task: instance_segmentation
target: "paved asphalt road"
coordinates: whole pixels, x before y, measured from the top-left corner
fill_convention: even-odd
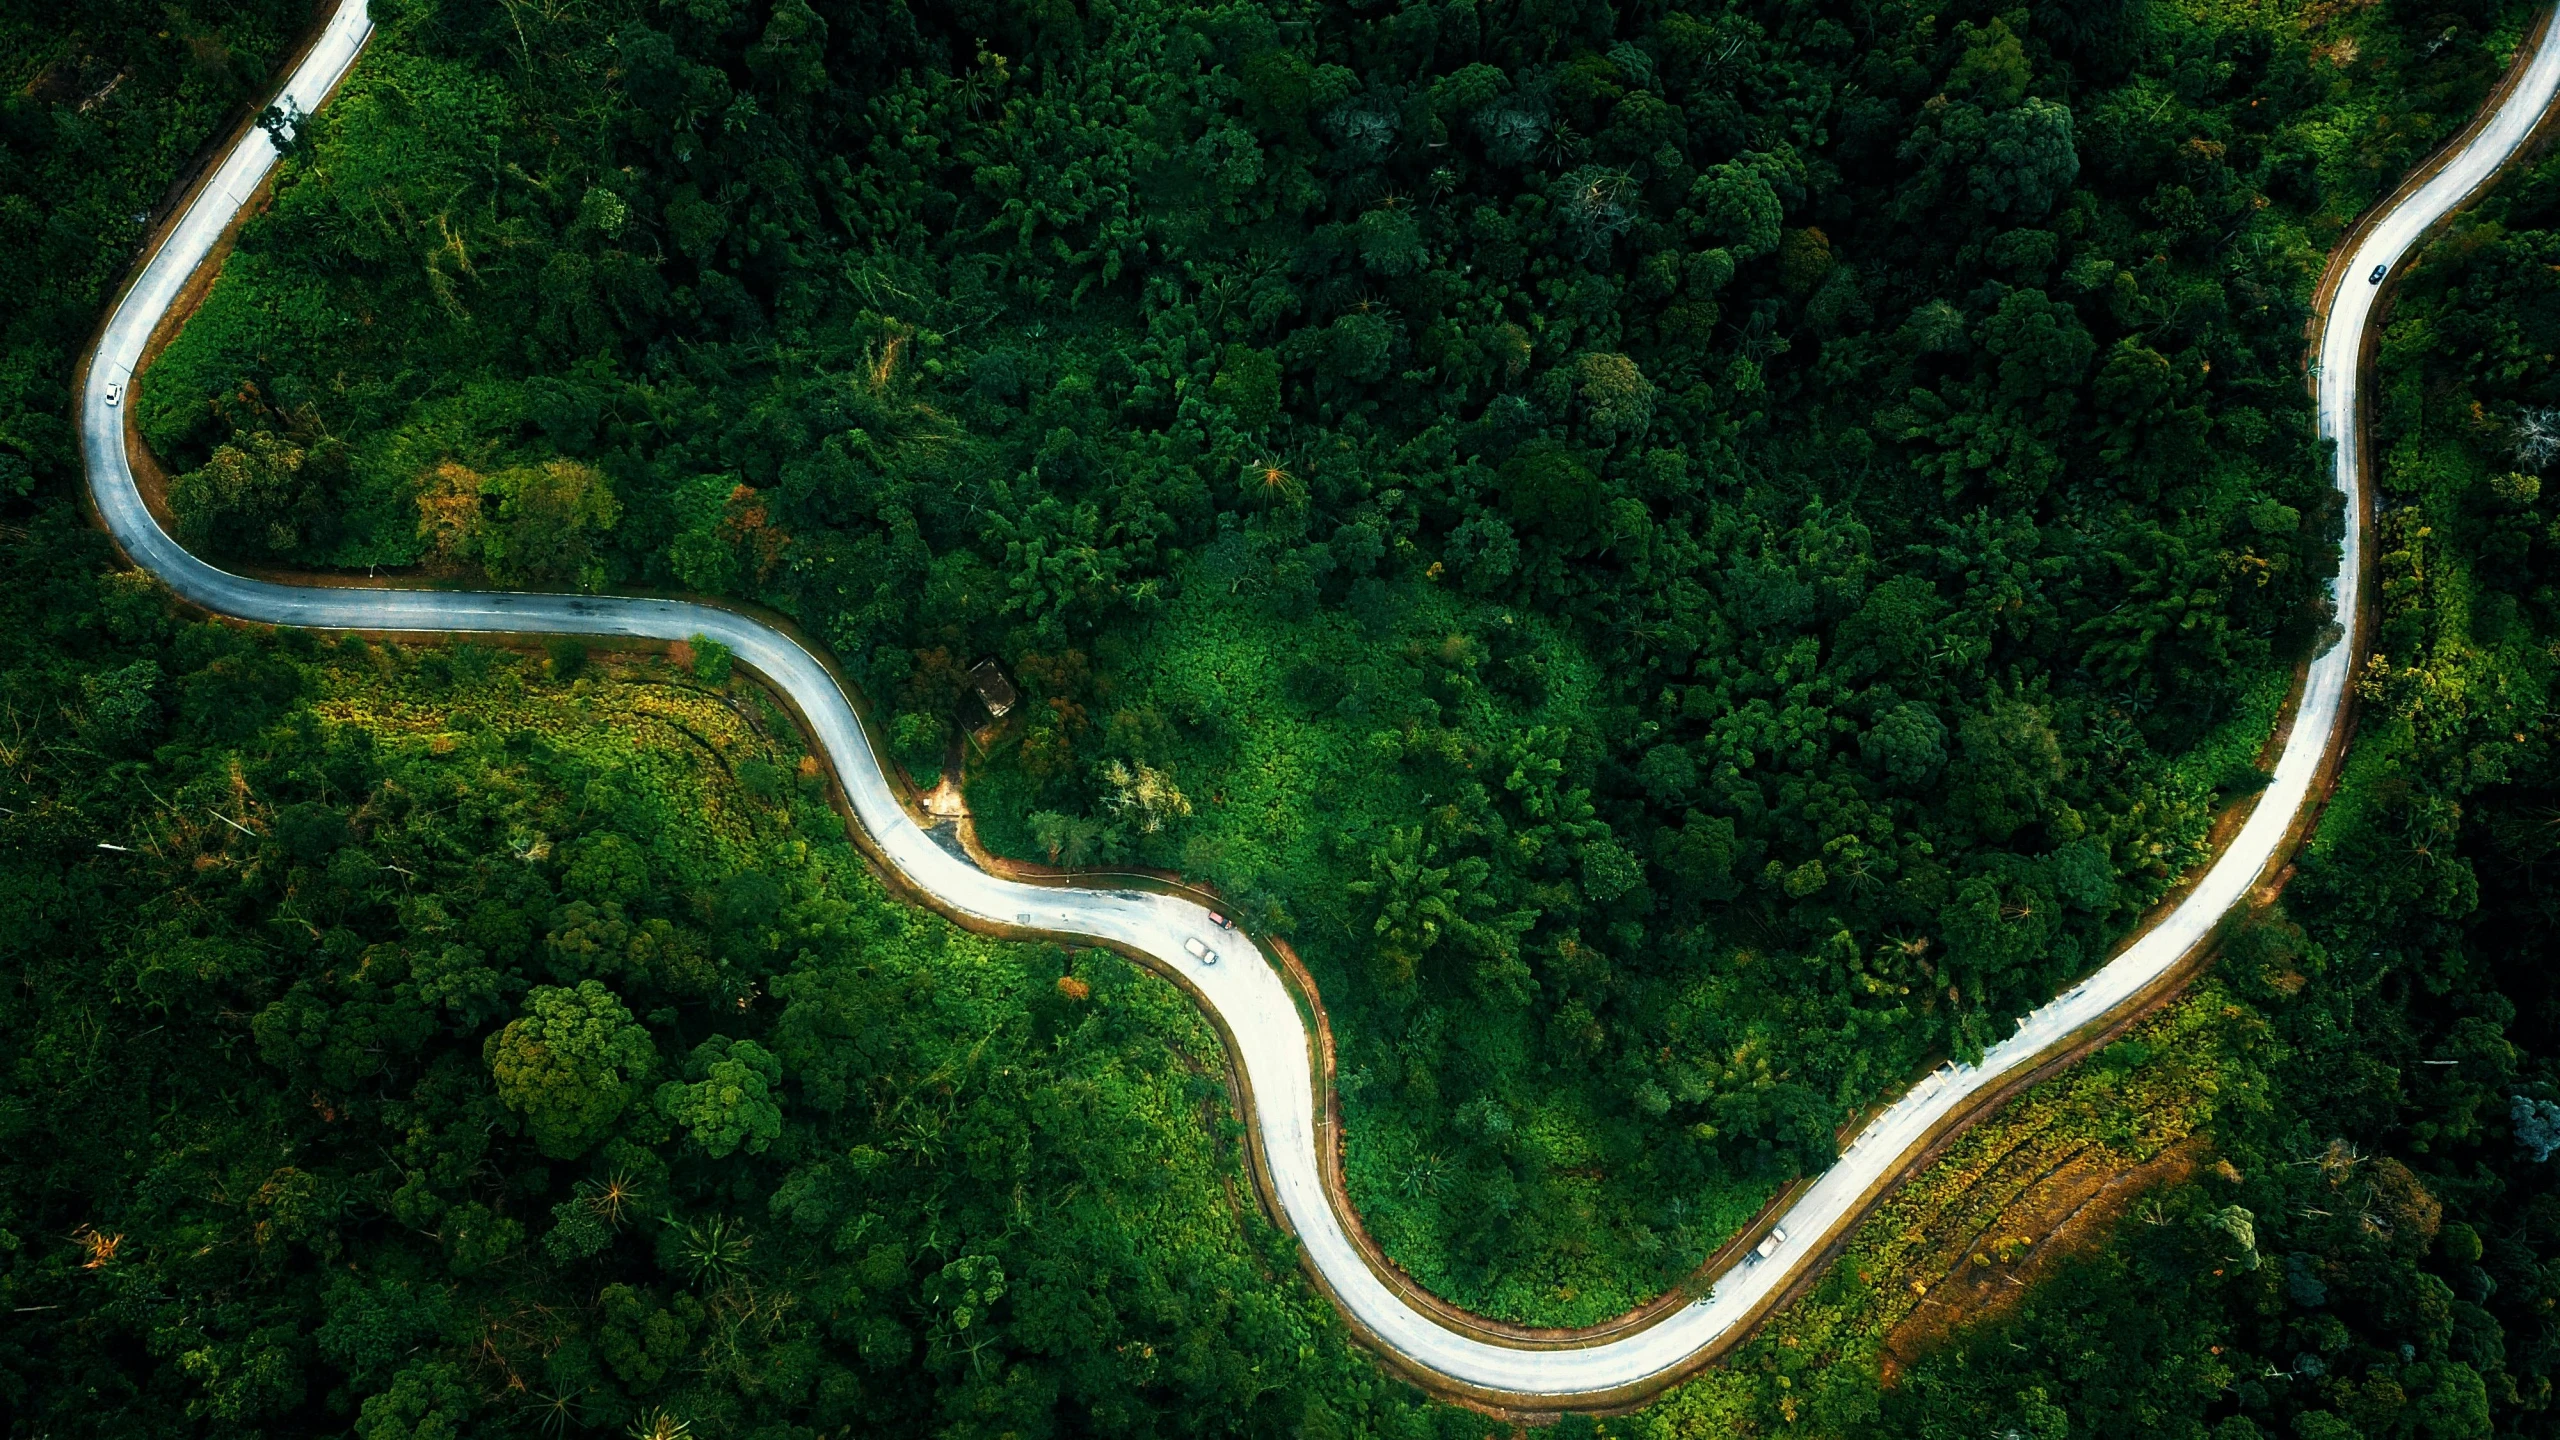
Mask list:
[[[1398,1298],[1350,1239],[1320,1184],[1310,1036],[1276,969],[1240,940],[1215,930],[1198,904],[1161,894],[1036,886],[987,875],[935,843],[900,804],[854,712],[827,669],[791,639],[749,618],[712,606],[643,598],[290,586],[233,576],[193,557],[160,528],[137,492],[110,386],[128,386],[151,333],[276,160],[269,136],[252,129],[193,202],[109,319],[81,393],[80,426],[95,504],[126,553],[192,603],[245,620],[327,629],[468,633],[523,632],[718,640],[795,699],[841,778],[857,817],[889,862],[948,911],[1145,952],[1178,977],[1224,1022],[1255,1099],[1252,1121],[1281,1205],[1312,1269],[1361,1330],[1411,1363],[1488,1397],[1530,1405],[1633,1392],[1743,1327],[1827,1242],[1865,1212],[1882,1178],[1966,1100],[2129,1003],[2209,933],[2269,865],[2306,800],[2341,711],[2352,647],[2337,644],[2313,662],[2298,717],[2271,782],[2245,827],[2176,910],[2091,977],[2030,1015],[1978,1065],[1945,1066],[1872,1121],[1779,1220],[1790,1238],[1768,1259],[1741,1263],[1701,1298],[1628,1335],[1581,1348],[1516,1348],[1458,1334]],[[2328,312],[2319,386],[2320,429],[2338,440],[2335,480],[2353,516],[2363,511],[2355,422],[2360,344],[2380,288],[2366,279],[2376,265],[2396,265],[2429,225],[2465,200],[2529,134],[2560,86],[2560,42],[2547,34],[2495,116],[2441,172],[2366,233]],[[345,0],[284,91],[290,110],[317,110],[372,33],[364,0]],[[2363,536],[2350,525],[2334,590],[2340,615],[2356,614]],[[1195,935],[1225,951],[1226,962],[1204,967],[1182,948]]]

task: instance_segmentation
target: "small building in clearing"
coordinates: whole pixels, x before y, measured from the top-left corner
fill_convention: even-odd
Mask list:
[[[1000,663],[995,658],[986,658],[976,663],[968,673],[972,689],[989,714],[1000,721],[1019,703],[1019,693]]]

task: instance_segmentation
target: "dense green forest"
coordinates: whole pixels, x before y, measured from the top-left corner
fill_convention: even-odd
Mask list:
[[[836,648],[922,780],[970,725],[959,668],[997,654],[1031,694],[1030,717],[963,750],[981,835],[1026,858],[1181,868],[1305,952],[1335,1012],[1354,1193],[1389,1252],[1452,1299],[1537,1320],[1595,1319],[1676,1279],[1859,1106],[2080,969],[2194,857],[2216,807],[2244,793],[2335,543],[2297,367],[2308,286],[2342,224],[2470,111],[2514,40],[2521,7],[1386,7],[502,5],[379,4],[382,33],[138,403],[191,539],[219,556],[551,585],[664,585],[774,604]],[[1214,1036],[1173,989],[1108,956],[977,940],[899,904],[863,871],[787,723],[719,657],[391,646],[195,623],[78,526],[69,365],[167,182],[262,86],[301,9],[15,5],[0,13],[0,269],[13,281],[0,374],[0,1097],[0,1405],[14,1433],[1485,1434],[1361,1357],[1252,1201]],[[2560,1098],[2542,866],[2560,840],[2546,693],[2560,611],[2542,470],[2560,456],[2560,166],[2520,176],[2409,273],[2384,349],[2382,610],[2354,761],[2281,911],[2231,942],[2215,983],[1989,1124],[1875,1217],[1823,1283],[1723,1366],[1589,1435],[2446,1436],[2551,1433]],[[2008,1312],[1883,1376],[1886,1341],[1935,1282],[1916,1250],[2016,1165],[2201,1158]]]
[[[780,711],[706,655],[686,667],[555,646],[547,656],[265,636],[176,618],[156,585],[106,570],[107,546],[58,503],[7,536],[0,689],[11,724],[0,871],[6,1077],[0,1402],[17,1434],[345,1433],[381,1440],[506,1430],[807,1436],[859,1423],[880,1433],[1035,1434],[1067,1414],[1098,1433],[1179,1435],[1350,1426],[1410,1434],[1420,1399],[1372,1370],[1244,1190],[1216,1035],[1176,989],[1111,956],[977,940],[887,895],[866,872]]]
[[[422,569],[509,584],[669,586],[769,603],[827,641],[878,703],[906,768],[928,779],[970,716],[961,668],[998,655],[1032,701],[967,764],[980,835],[1023,858],[1179,869],[1306,954],[1337,1020],[1353,1195],[1391,1255],[1451,1299],[1518,1319],[1600,1320],[1678,1280],[1789,1175],[1828,1163],[1839,1124],[1941,1053],[1970,1053],[2085,966],[2196,858],[2216,807],[2247,793],[2291,664],[2316,633],[2336,534],[2299,371],[2308,290],[2339,227],[2472,110],[2513,42],[2521,6],[2319,12],[2108,3],[1943,13],[1914,5],[1222,7],[484,6],[395,3],[346,90],[303,131],[275,196],[139,402],[188,537],[234,559]]]
[[[2553,1435],[2553,1375],[2560,1370],[2560,1044],[2560,992],[2551,969],[2560,827],[2560,759],[2550,700],[2560,633],[2560,532],[2544,489],[2560,440],[2560,161],[2546,160],[2510,181],[2405,269],[2380,353],[2376,530],[2381,597],[2350,770],[2275,918],[2227,949],[2222,980],[2268,1027],[2261,1049],[2273,1103],[2248,1113],[2227,1108],[2213,1138],[2231,1174],[2164,1197],[2157,1224],[2127,1226],[2116,1246],[2006,1324],[1930,1361],[1884,1407],[1881,1434],[1970,1437],[1994,1420],[2035,1436],[2161,1434],[2164,1417],[2225,1414],[2212,1439]]]
[[[66,401],[69,363],[97,326],[109,286],[118,281],[155,208],[219,121],[271,88],[286,44],[307,17],[302,6],[282,0],[163,7],[145,23],[111,0],[39,5],[15,0],[0,6],[0,256],[0,397],[0,502],[23,499],[41,482],[66,494],[78,466]]]

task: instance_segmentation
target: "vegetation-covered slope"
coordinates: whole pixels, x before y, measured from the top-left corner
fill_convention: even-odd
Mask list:
[[[1729,17],[1682,71],[1682,19],[1416,10],[1389,16],[913,11],[913,30],[863,32],[867,10],[472,8],[389,19],[342,129],[327,119],[145,404],[205,545],[240,558],[425,564],[539,583],[667,582],[778,602],[824,630],[888,706],[919,774],[940,762],[966,660],[1003,653],[1035,703],[970,777],[985,833],[1025,854],[1181,865],[1297,933],[1338,1012],[1363,1211],[1432,1284],[1505,1313],[1577,1319],[1641,1296],[1822,1142],[1837,1112],[2096,945],[2183,850],[2215,798],[2247,786],[2320,537],[2267,511],[2317,493],[2289,346],[2317,245],[2472,103],[2508,19],[2419,6],[2294,15],[2176,9],[1939,17]],[[129,228],[292,20],[14,11],[1,263],[64,307],[11,310],[0,604],[0,947],[5,947],[0,1406],[31,1432],[148,1433],[1483,1433],[1483,1418],[1422,1404],[1359,1358],[1246,1199],[1208,1035],[1170,991],[1102,957],[975,941],[887,901],[797,773],[798,746],[719,661],[352,646],[186,624],[70,522],[66,368]],[[2356,764],[2282,915],[2232,946],[2220,982],[1984,1127],[1878,1214],[1819,1287],[1733,1358],[1610,1434],[2477,1436],[2548,1428],[2552,1211],[2546,683],[2549,177],[2537,172],[2413,271],[2386,351],[2385,620]],[[2196,1163],[2087,1261],[2053,1260],[2019,1310],[1880,1381],[1879,1354],[1957,1270],[2004,1273],[2003,1198],[2044,1170],[2168,1155]],[[1928,179],[1909,134],[2067,106],[2078,177],[2024,224],[1955,155],[1933,215],[1881,203]],[[2036,405],[2006,397],[2001,315],[2028,289],[2087,368]],[[1706,219],[1659,149],[1777,197],[1775,251]],[[1583,250],[1554,183],[1589,165],[1625,174],[1630,225]],[[2069,901],[2075,815],[2108,889],[2006,963],[1992,947]],[[1423,349],[1490,319],[1529,335],[1520,370]],[[1893,818],[1892,871],[1821,827],[1850,801]],[[1895,714],[1936,718],[1938,771],[1897,771]],[[1640,427],[1605,418],[1617,356],[1653,391]],[[1650,156],[1619,143],[1651,97],[1680,119]],[[2061,462],[2044,490],[2003,488],[2039,436]],[[1734,272],[1699,296],[1686,257],[1722,250]],[[1237,212],[1180,188],[1245,178]],[[1982,471],[1922,468],[1959,435]],[[2028,88],[2000,106],[2013,39]]]
[[[2551,966],[2560,787],[2551,701],[2560,540],[2546,495],[2560,395],[2560,163],[2547,158],[2512,179],[2404,270],[2378,365],[2378,632],[2359,687],[2363,707],[2346,778],[2275,918],[2228,948],[2221,969],[2237,1011],[2263,1020],[2264,1105],[2220,1106],[2211,1136],[2228,1171],[2169,1193],[2107,1252],[2041,1291],[2018,1317],[1921,1364],[1883,1408],[1876,1434],[1967,1437],[2004,1424],[2033,1436],[2197,1433],[2210,1421],[2214,1439],[2550,1435],[2560,1307],[2560,1011]]]
[[[1790,1172],[1825,1163],[1843,1117],[2063,983],[2194,859],[2215,804],[2245,790],[2334,543],[2298,365],[2307,288],[2340,224],[2471,111],[2514,37],[2509,9],[2312,11],[2090,4],[1956,14],[1895,5],[1662,9],[1592,5],[885,10],[790,3],[549,9],[399,4],[141,402],[192,538],[237,557],[478,571],[501,583],[673,585],[773,603],[828,640],[880,702],[911,770],[939,768],[975,657],[1007,658],[1031,703],[969,777],[985,836],[1020,855],[1179,867],[1301,946],[1339,1014],[1355,1196],[1395,1255],[1451,1298],[1521,1318],[1596,1320],[1672,1282]]]
[[[1102,1433],[1176,1435],[1399,1423],[1418,1403],[1357,1353],[1246,1192],[1215,1034],[1176,989],[1106,955],[979,941],[887,895],[868,877],[776,709],[700,655],[690,670],[559,646],[545,660],[469,647],[411,651],[173,621],[163,592],[139,577],[100,574],[106,548],[59,505],[6,537],[0,699],[11,721],[0,815],[0,1090],[0,1304],[9,1311],[0,1403],[30,1433],[359,1433],[371,1440],[494,1429],[650,1432],[667,1415],[711,1433],[1021,1433],[1069,1417]]]
[[[68,363],[94,330],[105,298],[166,188],[216,124],[266,91],[303,9],[285,0],[159,6],[145,21],[112,0],[13,1],[0,7],[0,289],[10,300],[0,311],[0,502],[26,497],[39,481],[64,484],[78,464],[68,414]]]

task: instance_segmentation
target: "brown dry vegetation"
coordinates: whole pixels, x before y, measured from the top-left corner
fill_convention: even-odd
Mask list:
[[[1936,1248],[1906,1271],[1918,1302],[1885,1337],[1879,1355],[1880,1379],[1890,1387],[1910,1362],[1964,1328],[2002,1318],[2065,1258],[2104,1246],[2134,1200],[2150,1190],[2192,1177],[2207,1146],[2192,1136],[2147,1161],[2127,1164],[2121,1155],[2094,1144],[2055,1163],[2012,1192],[1994,1184],[1987,1193],[2007,1197],[1980,1205],[1952,1204],[1923,1229]]]

